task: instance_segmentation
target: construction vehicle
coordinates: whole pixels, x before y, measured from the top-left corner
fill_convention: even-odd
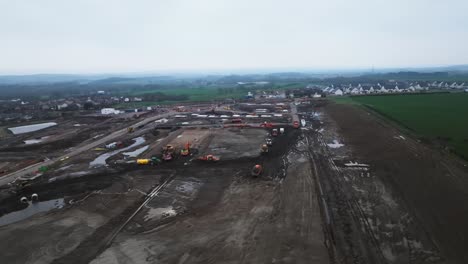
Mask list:
[[[161,162],[161,160],[155,156],[154,155],[151,159],[151,161],[153,165],[157,164]]]
[[[139,165],[146,165],[150,164],[150,159],[137,159],[136,163]]]
[[[297,129],[300,127],[299,122],[300,121],[294,121],[293,123],[293,127]]]
[[[137,159],[136,162],[138,165],[155,165],[161,162],[161,160],[155,156],[154,156],[150,159]]]
[[[128,133],[133,133],[134,132],[134,128],[132,127],[128,127],[127,130]]]
[[[181,156],[186,156],[190,155],[190,142],[188,142],[184,145],[186,146],[182,149],[181,150],[180,152]]]
[[[272,129],[271,135],[274,137],[278,136],[278,129]]]
[[[258,164],[254,166],[251,172],[251,174],[253,177],[257,177],[261,175],[263,171],[263,169],[261,165]]]
[[[163,147],[162,159],[165,161],[169,161],[174,159],[175,148],[171,145],[165,145],[167,146]]]
[[[261,147],[261,153],[264,154],[268,153],[269,149],[267,144],[262,144]]]
[[[273,124],[270,122],[265,122],[261,124],[260,127],[269,128],[273,128]]]
[[[209,155],[205,155],[198,158],[198,160],[207,161],[218,161],[219,159],[219,157],[217,157],[211,154],[207,154]]]
[[[272,146],[273,141],[272,140],[271,138],[267,138],[266,141],[266,145],[271,146]]]

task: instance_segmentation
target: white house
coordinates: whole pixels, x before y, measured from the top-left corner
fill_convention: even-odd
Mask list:
[[[342,96],[343,95],[343,91],[340,89],[339,89],[335,91],[334,94],[334,95],[338,96]]]

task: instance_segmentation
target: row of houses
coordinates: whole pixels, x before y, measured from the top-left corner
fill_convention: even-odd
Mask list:
[[[465,83],[458,84],[453,82],[450,86],[448,83],[438,83],[435,82],[430,84],[425,82],[423,87],[420,83],[404,83],[392,85],[382,85],[378,82],[375,86],[373,85],[364,85],[358,84],[358,86],[353,87],[352,85],[346,86],[341,85],[337,87],[333,85],[327,87],[322,90],[325,93],[331,95],[353,95],[376,94],[399,93],[410,93],[426,91],[430,89],[461,89],[466,91]]]

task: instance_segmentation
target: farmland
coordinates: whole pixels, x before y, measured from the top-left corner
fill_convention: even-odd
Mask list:
[[[449,94],[404,95],[386,96],[372,96],[352,97],[352,102],[361,104],[369,107],[406,128],[417,135],[438,143],[445,144],[451,148],[456,153],[468,160],[468,123],[466,119],[468,115],[468,94],[458,93],[451,93]],[[349,102],[348,99],[342,102]]]

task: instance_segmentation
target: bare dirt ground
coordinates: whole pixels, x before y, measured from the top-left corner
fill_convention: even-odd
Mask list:
[[[331,216],[331,226],[329,230],[333,235],[338,252],[337,257],[347,263],[466,263],[468,260],[466,239],[468,232],[466,225],[467,216],[467,170],[466,165],[453,157],[436,151],[404,135],[381,119],[355,107],[347,105],[327,104],[320,114],[324,129],[313,139],[314,153],[320,177],[324,187]],[[369,165],[369,168],[350,168],[343,165],[351,161]],[[334,139],[345,145],[337,148],[332,143]]]
[[[86,263],[90,262],[127,263],[207,263],[243,262],[248,263],[276,262],[293,263],[328,262],[328,252],[324,244],[319,207],[317,203],[316,187],[311,175],[311,168],[303,137],[298,138],[300,131],[286,127],[286,133],[276,138],[267,156],[260,156],[260,146],[268,135],[268,130],[259,128],[209,128],[157,129],[150,125],[130,134],[123,134],[114,140],[126,141],[134,137],[143,137],[149,149],[140,155],[148,158],[160,154],[161,147],[166,144],[174,144],[178,149],[189,140],[198,151],[192,157],[178,157],[173,161],[155,166],[139,167],[134,164],[118,165],[113,163],[126,158],[120,153],[108,158],[106,167],[90,168],[90,162],[103,152],[91,150],[55,164],[42,181],[23,189],[14,195],[8,194],[9,189],[3,190],[0,207],[5,214],[29,207],[18,202],[21,196],[30,197],[32,193],[38,193],[41,200],[64,199],[63,208],[37,214],[24,220],[0,227],[1,244],[12,249],[0,257],[0,261],[7,263]],[[214,163],[205,163],[196,159],[199,155],[212,154],[220,157],[221,161]],[[262,164],[265,169],[261,178],[252,178],[249,171],[256,164]]]
[[[176,177],[157,198],[153,200],[126,230],[115,239],[114,244],[90,263],[328,263],[328,253],[324,244],[319,209],[306,148],[304,142],[300,141],[287,155],[278,157],[275,162],[285,159],[284,174],[272,169],[263,178],[253,179],[249,176],[248,162],[213,164],[213,167],[207,166],[200,170],[195,168]]]
[[[114,151],[89,149],[53,165],[40,181],[18,191],[5,185],[0,191],[0,225],[10,213],[22,213],[34,206],[18,202],[20,197],[38,193],[41,202],[59,199],[64,203],[58,208],[0,226],[0,247],[9,249],[0,255],[0,263],[312,263],[464,263],[468,262],[465,239],[468,233],[464,224],[468,217],[466,204],[467,170],[464,162],[426,146],[404,135],[381,119],[353,106],[335,104],[322,100],[315,100],[310,104],[301,104],[294,108],[307,125],[298,130],[285,125],[285,134],[275,137],[267,155],[260,154],[260,146],[269,135],[270,129],[210,126],[179,127],[152,122],[160,117],[154,116],[131,134],[123,130],[108,139],[86,139],[85,145],[97,148],[116,140],[132,144],[138,136],[145,142],[125,151],[132,151],[147,145],[149,147],[137,157],[144,158],[160,155],[162,146],[172,144],[179,150],[188,141],[196,151],[189,157],[178,156],[172,161],[155,165],[139,166],[134,162],[136,158],[117,153],[109,157],[103,166],[93,167],[89,163],[100,155]],[[203,154],[214,154],[222,159],[217,162],[204,162],[196,159]],[[250,170],[256,164],[263,165],[264,173],[258,178],[251,177]],[[39,147],[23,154],[30,158],[43,149]],[[119,128],[127,126],[122,123],[112,125]],[[0,166],[9,166],[5,161]]]

